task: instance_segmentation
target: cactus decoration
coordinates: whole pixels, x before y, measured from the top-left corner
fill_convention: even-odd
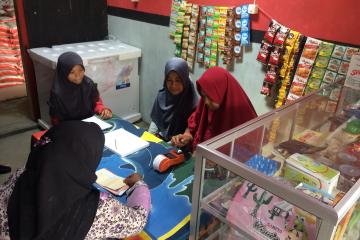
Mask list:
[[[252,192],[256,192],[257,190],[258,189],[254,186],[257,186],[253,183],[248,182],[247,185],[247,190],[243,196],[244,199],[246,199],[249,193]]]
[[[257,217],[257,212],[261,205],[268,205],[271,201],[273,197],[274,196],[271,196],[265,200],[267,194],[268,193],[264,190],[259,199],[257,198],[257,194],[256,192],[253,196],[253,199],[256,203],[256,205],[251,214],[250,215],[254,217]]]

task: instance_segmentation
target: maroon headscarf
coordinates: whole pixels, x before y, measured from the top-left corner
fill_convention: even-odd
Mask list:
[[[188,127],[193,137],[192,150],[194,150],[198,144],[250,120],[258,116],[248,97],[238,82],[229,72],[222,68],[218,67],[212,67],[205,72],[196,83],[198,92],[202,91],[209,98],[220,105],[219,109],[212,111],[207,108],[202,97],[194,113],[188,118]]]

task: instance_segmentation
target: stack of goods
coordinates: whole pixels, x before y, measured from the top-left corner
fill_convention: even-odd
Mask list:
[[[223,55],[223,63],[226,65],[232,65],[233,63],[235,49],[233,48],[237,48],[238,46],[234,46],[234,40],[233,42],[234,36],[235,26],[234,17],[235,13],[233,8],[229,8],[227,11],[226,25],[225,34],[225,43]],[[240,52],[240,49],[237,51]]]
[[[288,91],[292,82],[291,80],[293,76],[292,75],[293,71],[296,67],[297,61],[299,55],[300,45],[305,37],[295,31],[290,30],[289,34],[285,42],[285,52],[282,58],[282,66],[279,73],[280,84],[281,84],[275,100],[276,104],[275,103],[275,108],[279,108],[284,104],[286,97]]]
[[[232,65],[234,61],[234,57],[239,58],[241,55],[241,46],[246,46],[250,44],[250,16],[248,12],[248,5],[244,5],[234,8],[229,8],[228,10],[226,23],[225,42],[225,48],[223,58],[223,63],[226,65]]]
[[[176,33],[176,29],[179,12],[182,12],[180,11],[181,5],[181,0],[173,0],[172,3],[170,18],[169,26],[170,30],[169,35],[171,38],[174,38]]]
[[[218,35],[216,34],[218,30],[219,25],[218,23],[220,14],[216,13],[215,15],[215,7],[211,6],[207,7],[201,7],[201,20],[200,27],[198,51],[199,51],[197,59],[199,63],[203,63],[205,67],[209,67],[218,65],[217,64],[218,40]],[[204,44],[200,44],[203,40]]]
[[[225,48],[225,36],[226,28],[227,16],[228,8],[226,7],[216,7],[215,10],[215,15],[219,15],[217,24],[218,24],[217,32],[216,30],[213,34],[217,35],[218,41],[218,51],[221,53],[223,53]],[[215,23],[216,25],[216,22]]]
[[[319,52],[317,57],[309,79],[305,90],[305,94],[309,93],[319,88],[324,78],[324,81],[326,80],[327,82],[331,83],[334,79],[331,78],[332,74],[331,70],[326,73],[326,72],[334,46],[334,44],[325,42],[322,42],[320,46]],[[326,75],[327,76],[325,79],[324,76]]]
[[[286,48],[284,45],[286,39],[289,33],[289,29],[285,27],[273,20],[264,36],[259,53],[256,59],[266,66],[266,73],[265,77],[261,91],[262,94],[269,96],[278,82],[279,78],[279,71],[282,65],[282,56]]]
[[[195,4],[187,3],[185,1],[181,3],[175,2],[173,3],[170,24],[170,26],[173,30],[174,19],[176,15],[175,32],[170,32],[170,36],[173,36],[176,46],[175,55],[182,58],[187,61],[190,70],[192,70],[194,66],[194,62],[195,58],[198,26],[199,10],[199,6]],[[173,13],[177,10],[177,14]]]
[[[248,12],[248,4],[234,8],[211,6],[200,6],[179,0],[173,0],[170,19],[170,35],[174,40],[176,47],[175,55],[184,59],[187,61],[191,70],[194,68],[194,61],[196,50],[197,52],[196,61],[207,68],[218,65],[218,55],[223,54],[222,58],[225,65],[229,65],[233,63],[233,57],[240,57],[241,51],[241,46],[245,46],[250,44],[250,16]]]
[[[170,27],[172,31],[171,33],[170,31],[170,36],[172,37],[174,42],[176,46],[175,53],[176,57],[181,55],[182,41],[182,36],[184,27],[184,23],[185,11],[186,5],[181,3],[182,2],[174,1],[172,7],[172,15],[170,20],[170,24],[172,24]],[[174,14],[173,11],[178,11]],[[174,28],[174,23],[175,25],[175,31]]]
[[[291,87],[288,94],[287,99],[288,102],[293,101],[304,95],[303,94],[306,86],[312,69],[314,64],[314,62],[320,47],[321,41],[313,38],[308,37],[305,44],[294,76]]]
[[[0,88],[11,87],[11,86],[20,85],[24,84],[25,81],[23,71],[20,48],[17,29],[15,16],[13,13],[13,9],[6,8],[4,10],[7,16],[1,16],[0,19]],[[10,17],[7,15],[11,15]]]
[[[269,96],[273,96],[275,109],[287,103],[293,101],[306,94],[318,89],[323,86],[336,81],[344,80],[349,67],[349,62],[354,53],[359,52],[358,48],[337,45],[312,38],[306,37],[295,31],[289,29],[274,20],[272,20],[262,42],[257,58],[257,60],[264,64],[266,68],[266,73],[262,88],[260,93]],[[338,101],[338,96],[341,89],[335,89],[330,92],[326,93],[329,101],[326,107],[328,112],[334,112]]]

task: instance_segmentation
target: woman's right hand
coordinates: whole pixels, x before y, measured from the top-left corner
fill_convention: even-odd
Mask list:
[[[183,147],[190,143],[193,139],[192,135],[188,133],[183,133],[185,134],[179,134],[175,136],[172,137],[171,141],[171,145],[175,146],[176,147]]]
[[[132,187],[137,181],[142,180],[142,179],[141,175],[137,173],[132,173],[134,174],[131,174],[124,179],[124,183],[130,187]]]

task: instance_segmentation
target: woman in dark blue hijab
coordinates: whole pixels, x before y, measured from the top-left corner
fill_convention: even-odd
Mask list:
[[[149,128],[149,132],[157,135],[166,141],[170,140],[172,136],[182,133],[187,128],[187,120],[196,107],[197,99],[193,84],[189,77],[189,69],[186,61],[180,58],[174,57],[167,62],[165,68],[165,75],[163,88],[159,91],[154,103],[151,114],[152,121]]]

